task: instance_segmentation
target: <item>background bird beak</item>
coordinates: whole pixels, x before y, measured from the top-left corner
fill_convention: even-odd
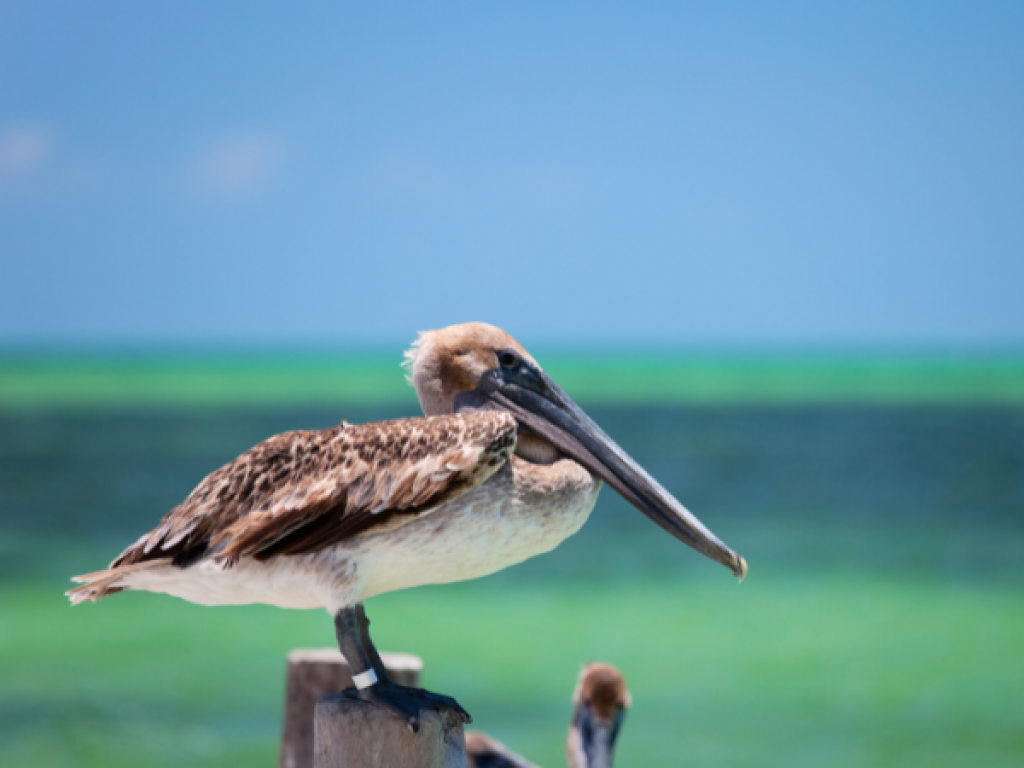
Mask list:
[[[578,747],[583,753],[584,760],[579,762],[589,768],[611,768],[615,745],[626,711],[620,708],[609,722],[604,722],[598,718],[590,706],[585,703],[580,705],[573,722],[573,726],[578,740]]]
[[[481,378],[477,389],[496,405],[512,413],[525,431],[536,434],[604,480],[625,499],[665,530],[687,545],[729,568],[741,581],[748,571],[745,560],[721,541],[610,438],[540,369],[529,369],[511,377],[495,369]]]

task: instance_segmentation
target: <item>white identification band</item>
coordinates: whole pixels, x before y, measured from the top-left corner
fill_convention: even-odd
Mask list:
[[[353,675],[353,682],[358,689],[362,690],[371,686],[377,683],[378,679],[374,670],[371,668],[363,672],[355,675]]]

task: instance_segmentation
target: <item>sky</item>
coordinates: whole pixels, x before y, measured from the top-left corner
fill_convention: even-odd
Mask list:
[[[802,345],[1020,346],[1024,339],[1024,4],[1017,2],[452,3],[1,2],[0,7],[0,343],[187,343],[296,344],[410,339],[416,330],[476,319],[501,325],[523,341],[771,346]]]

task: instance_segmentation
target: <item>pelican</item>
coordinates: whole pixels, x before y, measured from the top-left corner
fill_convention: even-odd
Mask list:
[[[742,557],[726,546],[607,436],[545,373],[524,348],[503,330],[479,322],[420,333],[405,359],[425,417],[284,433],[270,438],[210,474],[152,530],[122,552],[107,569],[72,579],[81,585],[67,592],[73,605],[127,589],[164,593],[203,605],[269,604],[292,609],[325,608],[334,618],[338,645],[353,671],[353,695],[391,711],[417,730],[422,709],[451,709],[466,723],[472,718],[453,698],[397,685],[390,680],[371,639],[363,602],[374,595],[420,585],[456,582],[484,576],[550,550],[581,528],[594,506],[603,481],[665,530],[742,578],[748,569]]]
[[[611,768],[615,744],[627,711],[631,705],[631,699],[623,675],[613,666],[602,662],[585,665],[579,676],[573,698],[573,711],[567,739],[567,768]],[[481,732],[466,733],[468,768],[537,768],[501,743]]]
[[[611,768],[614,748],[627,711],[631,705],[632,699],[622,675],[614,666],[602,663],[593,663],[583,667],[573,697],[573,713],[567,741],[567,765],[571,768]]]

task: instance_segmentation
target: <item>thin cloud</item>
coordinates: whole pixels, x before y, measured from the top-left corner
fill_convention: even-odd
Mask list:
[[[14,179],[28,177],[42,168],[52,153],[52,141],[50,131],[40,126],[13,126],[0,133],[0,179]]]
[[[224,138],[201,153],[193,167],[192,179],[195,189],[204,196],[222,199],[236,199],[250,197],[265,190],[283,165],[284,151],[281,142],[267,134],[246,134]]]

